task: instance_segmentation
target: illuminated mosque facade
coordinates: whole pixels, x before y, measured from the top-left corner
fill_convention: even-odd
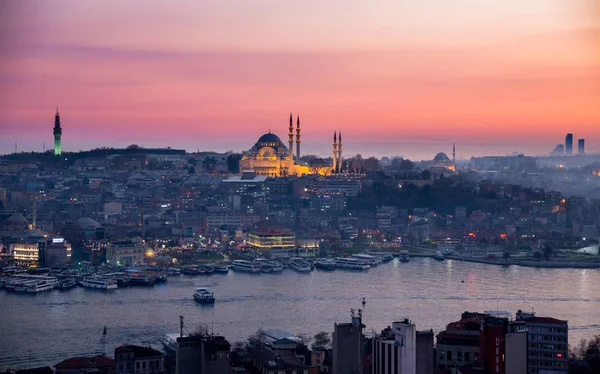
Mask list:
[[[293,116],[290,112],[289,125],[288,146],[285,145],[278,136],[270,132],[262,135],[251,149],[244,153],[240,161],[240,173],[246,170],[253,170],[257,176],[279,177],[295,175],[299,176],[312,174],[329,175],[333,172],[337,172],[341,166],[342,154],[342,141],[340,132],[338,144],[336,134],[334,134],[334,152],[333,165],[329,166],[312,167],[300,161],[301,138],[300,117],[296,118],[295,141],[294,136]],[[294,156],[294,142],[296,147]]]

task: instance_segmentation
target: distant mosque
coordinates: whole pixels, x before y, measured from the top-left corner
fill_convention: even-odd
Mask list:
[[[294,159],[294,134],[293,117],[290,112],[289,124],[288,147],[286,147],[279,137],[269,131],[269,132],[261,136],[255,144],[249,151],[245,152],[240,161],[240,174],[245,170],[253,170],[256,175],[274,177],[279,177],[295,175],[299,176],[312,174],[327,175],[338,172],[341,167],[342,153],[342,141],[340,132],[338,144],[335,133],[334,135],[334,150],[333,165],[314,167],[301,163],[300,158],[301,136],[300,119],[297,115],[296,126],[296,153]]]

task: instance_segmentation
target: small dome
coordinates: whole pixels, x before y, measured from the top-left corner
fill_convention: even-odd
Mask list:
[[[98,222],[88,217],[82,217],[84,218],[80,218],[77,220],[77,224],[81,229],[88,230],[92,230],[96,229],[101,226]]]
[[[444,153],[442,151],[435,156],[433,160],[437,162],[446,162],[450,161],[449,157]]]
[[[269,132],[263,135],[259,138],[258,143],[281,143],[281,142],[280,138],[276,135]]]
[[[27,226],[27,221],[25,217],[20,213],[18,213],[11,215],[7,220],[7,224],[14,226]]]

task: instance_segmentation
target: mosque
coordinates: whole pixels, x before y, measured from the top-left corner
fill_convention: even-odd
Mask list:
[[[295,141],[296,145],[296,151],[294,156],[294,134],[293,117],[290,112],[289,124],[288,145],[287,148],[278,136],[270,132],[261,136],[255,144],[249,151],[245,152],[240,161],[240,174],[245,170],[253,170],[257,176],[279,177],[295,175],[299,176],[312,174],[329,175],[338,170],[336,160],[340,160],[338,165],[341,165],[342,153],[342,149],[341,132],[338,143],[334,134],[334,160],[332,166],[328,166],[312,167],[300,161],[301,133],[299,115],[296,121],[296,137]]]

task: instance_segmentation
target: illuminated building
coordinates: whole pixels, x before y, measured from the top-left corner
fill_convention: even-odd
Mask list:
[[[56,156],[60,156],[61,154],[61,142],[62,130],[60,122],[60,118],[58,110],[58,106],[56,112],[55,117],[55,121],[53,133],[54,135],[54,155]]]
[[[568,155],[572,155],[573,141],[573,134],[570,134],[570,133],[566,135],[565,140],[565,154]]]
[[[71,244],[61,237],[50,237],[44,236],[37,238],[33,237],[27,238],[12,245],[12,252],[15,265],[29,267],[61,267],[69,264],[71,259]]]
[[[294,160],[294,136],[293,117],[290,113],[289,123],[288,146],[286,147],[279,137],[269,131],[269,132],[261,136],[255,144],[249,151],[245,152],[240,161],[240,174],[245,171],[252,170],[259,176],[278,177],[294,175],[300,176],[302,175],[317,174],[326,175],[331,173],[331,166],[315,167],[310,167],[300,162],[300,151],[301,139],[300,120],[297,116],[296,127],[296,154]],[[341,159],[341,139],[338,154],[338,159]]]
[[[295,235],[291,232],[278,229],[264,229],[247,234],[247,244],[252,248],[262,251],[266,251],[271,254],[271,257],[289,257],[293,255],[295,250]]]
[[[142,241],[139,239],[137,240],[131,240],[118,242],[114,242],[107,246],[106,253],[107,263],[114,265],[133,265],[142,264],[144,261],[144,257],[146,252],[146,248]]]

